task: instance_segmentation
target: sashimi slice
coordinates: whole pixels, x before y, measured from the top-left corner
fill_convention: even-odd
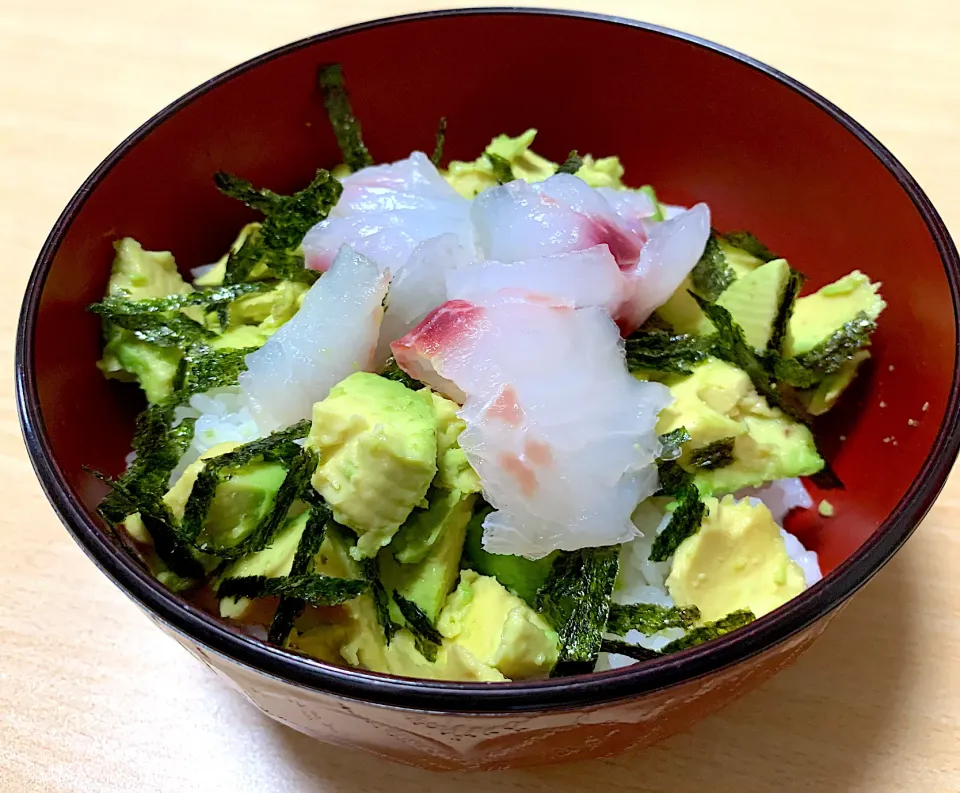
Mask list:
[[[446,275],[472,263],[472,256],[455,234],[445,234],[419,243],[407,262],[391,280],[376,359],[377,365],[382,365],[390,355],[390,344],[412,330],[430,311],[447,301]]]
[[[706,204],[701,203],[662,222],[650,224],[649,238],[643,247],[638,264],[625,272],[631,282],[626,299],[618,317],[621,327],[633,330],[641,324],[677,290],[703,254],[711,227],[710,211]]]
[[[605,244],[581,251],[536,258],[519,262],[488,261],[472,263],[446,272],[446,294],[449,299],[461,299],[478,303],[486,302],[493,296],[500,298],[506,296],[573,307],[601,306],[615,316],[624,298],[625,279]]]
[[[483,191],[473,202],[472,215],[480,248],[486,258],[506,262],[516,262],[543,256],[582,250],[606,243],[620,266],[628,266],[637,262],[644,239],[637,231],[628,229],[603,197],[576,177],[561,173],[535,185],[517,181]]]
[[[489,552],[539,558],[557,549],[572,550],[626,542],[637,534],[630,517],[636,505],[658,488],[654,460],[660,448],[655,428],[659,411],[670,402],[669,391],[663,385],[635,380],[626,369],[619,333],[606,310],[596,307],[578,309],[546,302],[507,300],[478,305],[463,300],[446,303],[392,347],[399,364],[409,373],[464,404],[460,414],[467,424],[459,443],[481,479],[485,497],[497,510],[485,519],[484,546]]]
[[[329,271],[309,289],[298,312],[259,349],[246,357],[247,371],[240,374],[239,383],[244,398],[260,429],[265,433],[287,426],[310,416],[313,403],[326,397],[331,387],[353,372],[372,369],[383,312],[382,304],[389,284],[389,275],[381,272],[372,260],[344,246],[337,255]]]
[[[365,168],[343,179],[343,193],[330,215],[307,233],[302,243],[308,268],[326,270],[343,244],[348,244],[358,252],[374,260],[382,271],[390,270],[395,278],[407,263],[417,246],[426,240],[445,234],[454,234],[465,249],[472,252],[474,248],[474,233],[470,218],[470,202],[458,194],[443,178],[429,159],[422,152],[414,152],[410,157],[390,164]]]
[[[636,328],[673,294],[692,269],[703,252],[710,229],[710,212],[704,203],[657,224],[647,220],[652,213],[652,203],[645,194],[591,187],[575,176],[560,174],[533,185],[518,181],[486,190],[475,199],[472,214],[480,250],[488,259],[514,263],[606,245],[626,278],[623,302],[612,314],[625,335]]]

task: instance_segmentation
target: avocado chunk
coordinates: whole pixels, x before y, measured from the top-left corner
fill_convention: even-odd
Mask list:
[[[352,551],[357,558],[372,557],[388,543],[415,507],[422,502],[437,471],[437,423],[431,395],[427,390],[412,391],[400,383],[373,374],[357,372],[336,385],[325,399],[315,404],[307,445],[318,453],[320,460],[311,482],[333,511],[334,519],[356,532],[360,540]]]
[[[438,471],[435,484],[439,487],[464,493],[479,493],[481,489],[479,476],[469,463],[465,453],[460,447],[458,442],[459,436],[465,428],[465,422],[456,414],[460,407],[456,403],[436,393],[432,393],[433,402],[437,424],[437,463]]]
[[[849,360],[844,362],[838,371],[825,377],[821,382],[811,389],[798,392],[803,403],[811,415],[821,415],[829,411],[836,403],[841,395],[854,380],[862,364],[866,362],[871,356],[867,350],[860,350]]]
[[[401,528],[391,544],[378,558],[381,581],[389,594],[395,592],[419,607],[431,622],[435,622],[447,596],[457,581],[467,524],[471,517],[475,496],[454,491],[436,490],[427,509],[415,511]],[[398,609],[394,614],[395,621],[404,624]]]
[[[464,564],[483,575],[493,577],[508,590],[524,600],[528,604],[534,607],[538,590],[550,574],[554,561],[558,555],[556,551],[540,559],[532,560],[519,556],[489,553],[482,548],[483,520],[493,509],[487,506],[475,513],[468,524],[464,552]]]
[[[721,250],[727,263],[733,270],[737,278],[741,278],[763,265],[763,260],[749,253],[745,250],[732,244],[723,237],[719,235],[718,242]]]
[[[785,259],[777,259],[766,263],[740,277],[724,290],[718,299],[717,304],[727,309],[744,332],[747,343],[755,349],[764,349],[770,340],[782,297],[790,276],[790,267]]]
[[[236,471],[218,485],[206,516],[199,540],[227,549],[241,542],[273,509],[275,497],[287,474],[286,468],[279,462],[253,462]],[[181,476],[162,498],[178,520],[182,518],[188,500],[200,471],[204,468],[206,460],[227,453],[240,444],[230,442],[215,446],[186,468]]]
[[[529,129],[517,137],[499,135],[492,140],[480,157],[473,161],[451,161],[444,176],[448,183],[464,197],[471,199],[484,190],[498,184],[492,164],[486,154],[497,155],[508,162],[515,178],[530,182],[543,181],[556,173],[558,164],[535,153],[531,148],[537,134],[537,129]],[[582,164],[575,175],[592,187],[608,187],[616,189],[626,189],[622,181],[624,169],[618,157],[595,158],[588,154],[582,157]]]
[[[845,324],[862,314],[875,323],[886,304],[878,292],[881,284],[871,282],[869,278],[857,269],[848,275],[810,295],[798,299],[788,325],[784,351],[786,356],[797,357],[809,352],[828,339]]]
[[[448,653],[455,648],[512,680],[547,676],[558,659],[558,637],[542,617],[518,597],[510,593],[495,579],[470,570],[464,570],[458,587],[448,598],[438,621],[438,630],[444,637],[444,646]]]
[[[310,515],[309,510],[296,516],[287,519],[269,546],[265,548],[242,557],[227,566],[219,577],[216,586],[228,579],[249,576],[282,577],[290,574],[295,556]],[[224,618],[242,620],[250,611],[254,601],[247,598],[222,598],[220,602],[220,615]]]
[[[674,403],[662,410],[656,429],[660,435],[685,426],[691,437],[678,461],[681,466],[693,472],[698,489],[705,495],[735,491],[743,487],[758,486],[766,481],[810,475],[822,469],[823,465],[810,430],[769,405],[756,391],[746,373],[730,364],[711,358],[696,367],[690,376],[670,376],[664,379],[674,398]],[[713,470],[696,470],[689,465],[691,452],[727,438],[734,438],[733,463]]]
[[[118,327],[109,322],[104,322],[105,346],[102,359],[96,364],[106,377],[138,382],[150,403],[155,404],[164,401],[172,394],[173,382],[182,353],[176,348],[159,346],[140,340],[130,331]],[[171,253],[145,251],[137,241],[128,237],[117,241],[114,246],[116,252],[106,295],[140,299],[162,297],[190,292],[194,289],[181,278]]]
[[[720,500],[705,498],[707,513],[698,532],[682,542],[675,553],[671,572],[666,582],[667,588],[677,605],[698,607],[702,622],[715,621],[737,610],[748,609],[758,618],[781,606],[807,588],[803,570],[789,556],[779,528],[765,505],[727,495]]]

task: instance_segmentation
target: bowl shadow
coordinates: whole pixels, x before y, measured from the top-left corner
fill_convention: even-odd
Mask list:
[[[776,789],[784,793],[811,789],[812,784],[822,791],[846,791],[885,748],[885,737],[909,702],[912,682],[906,672],[913,628],[910,617],[916,601],[909,552],[901,554],[855,597],[802,659],[753,693],[690,730],[659,745],[607,760],[525,770],[474,774],[437,774],[399,765],[354,751],[325,745],[284,726],[269,722],[284,759],[308,785],[302,789],[391,791],[401,793],[433,789],[456,790],[460,785],[492,790],[522,790],[526,793],[581,791],[588,785],[599,790],[642,790],[651,793],[701,793],[705,789],[743,793]]]

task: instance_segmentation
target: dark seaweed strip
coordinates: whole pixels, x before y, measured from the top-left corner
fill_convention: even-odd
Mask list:
[[[107,296],[102,302],[90,305],[89,310],[117,324],[125,317],[148,315],[166,315],[171,312],[184,308],[196,306],[206,306],[232,301],[249,294],[267,291],[275,287],[275,283],[259,282],[210,287],[185,293],[156,298],[128,299],[118,295]]]
[[[390,599],[387,592],[379,578],[377,564],[375,559],[366,559],[362,565],[362,570],[366,579],[370,584],[376,615],[385,635],[386,643],[390,644],[394,636],[400,628],[391,618],[389,605]]]
[[[681,446],[690,440],[691,436],[685,427],[680,427],[659,437],[661,448],[660,456],[657,460],[659,489],[655,495],[663,495],[674,496],[681,490],[683,486],[691,482],[693,477],[689,472],[682,468],[677,461],[682,452]]]
[[[767,346],[768,353],[779,356],[781,354],[787,330],[788,324],[793,312],[797,298],[805,280],[805,276],[800,272],[791,268],[780,298],[777,314],[772,325],[771,336]]]
[[[782,257],[772,251],[755,237],[750,231],[735,231],[722,235],[725,241],[729,244],[742,250],[764,262],[769,262]]]
[[[258,348],[250,348],[217,350],[204,345],[197,345],[190,348],[181,361],[183,371],[178,373],[175,383],[176,397],[178,401],[184,401],[194,394],[205,392],[211,389],[237,385],[240,373],[247,370],[245,358]]]
[[[576,174],[583,165],[583,158],[579,156],[577,150],[572,150],[568,155],[565,161],[557,169],[555,173],[558,174]]]
[[[614,604],[611,608],[606,628],[607,632],[622,636],[631,630],[636,630],[646,635],[651,635],[668,628],[689,628],[700,618],[700,612],[695,606],[683,607],[674,606],[670,607],[649,603],[620,605]]]
[[[660,652],[622,641],[603,638],[600,649],[604,653],[623,655],[634,659],[638,661],[645,661],[654,659],[661,656]]]
[[[824,467],[818,472],[808,477],[820,490],[845,490],[845,485],[828,461],[824,458]]]
[[[395,359],[391,356],[388,360],[380,374],[384,378],[398,382],[413,390],[421,390],[425,385],[413,378],[400,368]]]
[[[322,91],[325,107],[345,163],[353,172],[373,164],[373,160],[362,138],[361,124],[354,115],[344,79],[341,64],[330,64],[319,69],[318,80]]]
[[[670,643],[663,648],[662,653],[668,654],[689,648],[720,637],[732,631],[742,627],[755,620],[755,615],[747,610],[739,610],[732,613],[716,621],[693,628],[684,636]]]
[[[649,557],[650,561],[659,562],[666,561],[676,550],[683,541],[698,532],[706,510],[697,488],[691,481],[681,487],[677,494],[678,503],[672,514],[669,522],[662,532],[654,540]]]
[[[485,156],[491,165],[493,170],[494,177],[500,185],[505,184],[514,180],[514,176],[509,161],[499,155],[489,152],[485,152]]]
[[[431,161],[434,166],[439,168],[441,163],[445,144],[447,121],[446,117],[441,117],[439,121],[436,136],[436,140],[434,150],[431,156]]]
[[[636,331],[624,340],[627,366],[630,371],[653,371],[688,375],[692,373],[692,367],[704,361],[709,355],[714,342],[713,338],[688,334],[677,334],[670,331],[656,330]]]
[[[367,589],[369,583],[360,579],[337,578],[316,573],[276,577],[256,576],[245,576],[225,579],[219,586],[217,595],[223,598],[259,598],[275,596],[285,597],[307,602],[317,606],[328,606],[337,605],[360,595]]]
[[[610,601],[619,566],[619,545],[600,548],[590,548],[562,554],[555,560],[549,576],[537,593],[537,608],[559,634],[559,658],[551,676],[562,676],[589,672],[594,668],[610,609]]]
[[[789,388],[778,388],[771,378],[767,370],[755,352],[747,342],[743,330],[732,318],[728,310],[721,306],[710,302],[693,292],[688,292],[695,300],[716,328],[717,332],[714,353],[717,357],[743,370],[749,377],[758,393],[765,397],[772,406],[778,407],[792,418],[805,424],[811,424],[811,418],[794,394]]]
[[[728,263],[715,235],[711,234],[708,238],[703,253],[691,272],[691,282],[694,288],[702,297],[711,302],[715,302],[720,295],[736,278],[735,272]]]
[[[718,440],[692,451],[689,457],[688,464],[692,467],[704,470],[715,470],[728,466],[734,462],[734,452],[735,440],[732,436]]]
[[[289,196],[280,195],[264,188],[254,188],[249,181],[221,172],[214,174],[215,184],[223,193],[261,211],[265,217],[259,228],[252,229],[244,239],[239,249],[230,251],[223,282],[228,286],[247,281],[257,264],[263,262],[269,274],[282,279],[313,281],[318,276],[315,272],[305,269],[303,256],[298,250],[304,236],[309,229],[328,215],[342,193],[342,185],[327,170],[319,169],[307,187]]]
[[[438,648],[442,644],[443,638],[426,614],[417,604],[403,597],[395,590],[392,595],[395,602],[406,622],[406,626],[413,634],[418,651],[429,661],[435,662]]]

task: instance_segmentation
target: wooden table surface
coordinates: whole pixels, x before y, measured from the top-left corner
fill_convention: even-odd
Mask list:
[[[731,708],[661,746],[614,760],[543,770],[467,777],[430,775],[313,742],[263,717],[159,631],[90,564],[53,516],[24,455],[9,378],[0,398],[0,563],[0,791],[287,791],[420,793],[469,785],[478,792],[603,791],[841,791],[955,793],[960,790],[960,492],[960,476],[954,477],[932,513],[901,554],[869,584],[801,662]],[[315,32],[374,17],[444,6],[431,0],[165,0],[153,3],[113,0],[3,0],[0,6],[0,238],[5,255],[0,277],[1,370],[11,373],[13,337],[24,284],[47,232],[76,187],[121,139],[153,113],[201,81],[256,54]],[[847,110],[891,148],[923,185],[955,234],[960,230],[960,5],[952,0],[678,0],[592,0],[593,9],[676,27],[739,49],[793,75]]]

